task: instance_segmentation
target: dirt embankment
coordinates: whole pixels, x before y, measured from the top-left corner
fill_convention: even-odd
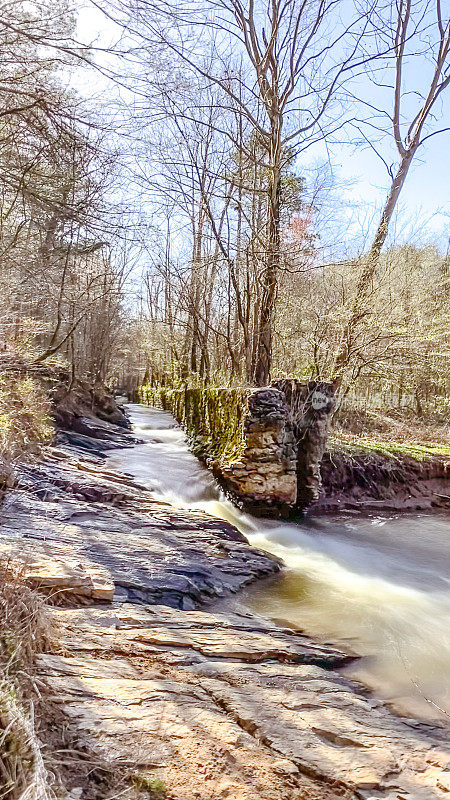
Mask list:
[[[314,513],[324,513],[345,510],[369,511],[373,510],[396,511],[430,510],[446,509],[450,508],[450,457],[443,454],[434,454],[430,448],[417,449],[415,456],[400,451],[390,452],[380,444],[379,449],[362,447],[357,444],[345,447],[331,444],[331,448],[325,455],[321,466],[323,485],[323,495],[320,501],[309,510]]]
[[[450,421],[447,414],[437,413],[419,416],[408,409],[359,410],[354,408],[344,408],[337,416],[322,465],[323,496],[314,510],[318,513],[345,509],[355,511],[385,510],[390,511],[437,510],[450,508]]]

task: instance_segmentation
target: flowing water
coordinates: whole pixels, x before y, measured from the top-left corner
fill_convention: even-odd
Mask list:
[[[446,721],[450,718],[450,515],[423,513],[389,516],[307,518],[295,522],[282,522],[254,518],[235,509],[224,497],[211,475],[188,450],[184,435],[169,413],[137,405],[128,405],[134,432],[145,443],[128,450],[117,451],[110,456],[110,465],[131,475],[154,492],[155,496],[182,508],[199,508],[217,517],[230,521],[245,534],[251,543],[282,558],[287,568],[281,577],[263,582],[247,592],[244,599],[246,605],[261,613],[302,629],[324,641],[346,646],[363,657],[346,672],[373,688],[403,712]]]

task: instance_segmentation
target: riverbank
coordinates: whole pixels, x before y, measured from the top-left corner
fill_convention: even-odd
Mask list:
[[[36,667],[40,691],[52,711],[40,733],[49,750],[65,752],[62,774],[69,799],[96,800],[118,796],[126,797],[167,797],[176,800],[299,800],[331,800],[335,798],[444,798],[450,789],[450,742],[444,726],[395,717],[382,703],[339,672],[353,655],[268,620],[263,616],[227,606],[226,597],[261,577],[276,574],[281,565],[273,556],[250,547],[234,527],[199,511],[180,509],[160,500],[137,481],[113,469],[106,455],[117,443],[131,460],[136,447],[132,434],[107,426],[104,439],[74,432],[63,434],[43,463],[22,469],[17,487],[9,494],[2,509],[1,550],[4,556],[26,562],[26,581],[47,594],[55,605],[49,612],[57,635],[51,652],[39,656]],[[220,612],[204,605],[222,597]]]
[[[403,512],[450,509],[450,456],[445,447],[440,454],[439,448],[427,447],[408,448],[381,441],[346,441],[331,437],[321,467],[323,486],[321,498],[309,508],[307,513],[315,515],[330,513],[351,512]]]
[[[321,468],[323,483],[322,497],[311,509],[314,514],[363,511],[407,512],[450,509],[450,432],[448,416],[441,414],[419,416],[407,411],[383,410],[361,411],[351,407],[340,411],[335,420]]]

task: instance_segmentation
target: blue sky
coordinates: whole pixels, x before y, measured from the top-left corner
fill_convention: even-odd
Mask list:
[[[390,230],[390,241],[398,243],[409,241],[419,244],[435,242],[445,251],[449,242],[450,228],[450,132],[432,138],[417,155],[405,182]],[[384,165],[371,150],[341,145],[332,147],[331,166],[335,182],[334,199],[337,206],[335,215],[340,216],[340,222],[336,219],[336,226],[345,225],[343,219],[347,220],[349,235],[358,239],[365,231],[368,241],[377,223],[389,188],[390,180]],[[345,202],[340,207],[339,198]]]
[[[331,193],[333,209],[329,216],[331,239],[334,228],[343,239],[358,240],[362,233],[370,240],[370,231],[376,225],[389,185],[389,179],[385,166],[369,147],[340,143],[325,147],[318,146],[307,154],[298,166],[300,172],[317,164],[328,163],[328,170],[332,173],[334,186]],[[408,240],[418,243],[437,242],[444,251],[448,245],[450,222],[450,130],[431,138],[418,152],[403,189],[390,234],[390,241],[400,242]],[[89,2],[80,6],[78,29],[80,39],[91,42],[97,35],[99,44],[108,45],[118,38],[118,29],[99,11],[91,6]],[[406,84],[413,104],[415,90],[421,88],[426,80],[426,63],[414,60],[406,72]],[[361,92],[376,98],[377,103],[389,110],[392,100],[392,92],[388,89],[376,90],[362,77]],[[429,130],[450,127],[450,87],[437,108],[438,120]],[[92,76],[80,74],[75,76],[75,84],[82,93],[89,95],[93,88]],[[376,144],[389,164],[397,159],[391,140],[388,135],[386,141]],[[95,84],[96,94],[108,94],[108,84],[98,75]]]
[[[450,235],[450,130],[430,138],[417,153],[402,192],[396,214],[396,233],[401,237],[405,228],[410,230],[411,234],[424,240],[433,236],[438,236],[442,245],[446,244]],[[334,147],[333,158],[334,168],[345,184],[344,192],[350,201],[367,203],[379,209],[382,205],[389,186],[389,177],[385,167],[375,153],[368,148]],[[443,104],[443,114],[438,127],[450,127],[450,88]],[[389,147],[393,159],[395,155]],[[387,148],[383,148],[385,155]]]

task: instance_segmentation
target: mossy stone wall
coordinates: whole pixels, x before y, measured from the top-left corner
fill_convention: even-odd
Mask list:
[[[147,405],[159,406],[170,412],[185,430],[192,450],[210,466],[221,468],[240,460],[245,448],[245,437],[244,433],[245,421],[248,414],[248,400],[251,390],[243,389],[216,388],[208,389],[186,388],[178,389],[156,388],[143,385],[138,391],[139,401]]]
[[[138,397],[141,402],[168,410],[184,428],[192,451],[211,467],[222,486],[235,502],[257,514],[284,516],[295,503],[297,491],[296,468],[296,449],[292,426],[283,394],[275,388],[255,389],[230,389],[226,388],[204,389],[170,389],[141,386]]]
[[[139,400],[147,405],[158,406],[170,411],[186,432],[190,446],[194,453],[211,467],[224,488],[238,504],[257,514],[287,517],[294,508],[306,506],[318,498],[320,490],[320,463],[325,447],[334,391],[332,385],[283,380],[259,389],[233,389],[223,388],[205,389],[191,388],[173,389],[141,386],[138,393]]]

